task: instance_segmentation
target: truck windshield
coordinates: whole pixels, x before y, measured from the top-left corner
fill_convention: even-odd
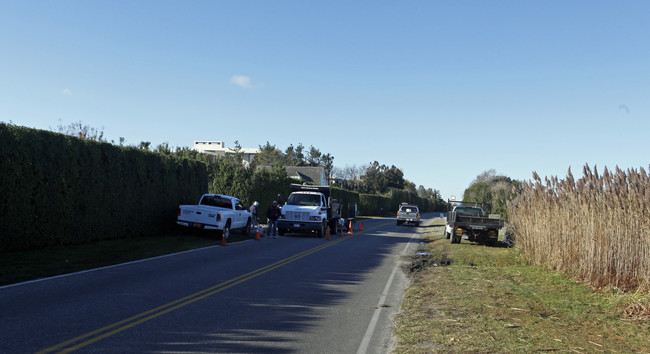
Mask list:
[[[287,203],[289,205],[294,205],[315,206],[320,206],[320,195],[316,194],[304,194],[294,193],[289,196]]]
[[[482,209],[478,208],[460,207],[462,208],[456,208],[456,210],[457,214],[469,216],[483,217],[484,216],[483,211]]]
[[[232,209],[232,204],[230,199],[224,198],[217,196],[204,196],[201,200],[200,204],[203,205]]]

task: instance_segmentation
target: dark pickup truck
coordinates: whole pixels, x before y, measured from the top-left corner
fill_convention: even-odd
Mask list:
[[[448,200],[447,207],[447,217],[445,231],[445,238],[449,238],[451,243],[460,243],[462,238],[474,242],[493,245],[498,241],[498,232],[505,225],[498,215],[486,215],[486,209],[488,214],[491,209],[491,205],[487,203],[468,202]]]

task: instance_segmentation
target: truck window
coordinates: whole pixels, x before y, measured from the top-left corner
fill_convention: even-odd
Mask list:
[[[232,208],[231,200],[229,199],[216,196],[204,196],[201,200],[200,204],[203,205],[218,207],[230,209]]]
[[[484,216],[483,213],[482,209],[478,208],[456,208],[456,210],[457,214],[469,216],[480,217]]]
[[[320,205],[321,199],[321,194],[306,194],[292,193],[288,199],[287,204],[292,205],[316,206]]]

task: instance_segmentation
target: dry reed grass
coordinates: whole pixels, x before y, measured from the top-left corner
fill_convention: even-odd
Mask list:
[[[528,260],[535,265],[544,265],[555,270],[564,271],[595,287],[615,287],[625,291],[643,289],[647,293],[650,280],[650,178],[643,168],[623,170],[616,167],[614,173],[606,168],[600,176],[596,167],[592,169],[586,164],[583,169],[583,177],[576,181],[569,168],[567,177],[563,180],[556,177],[542,179],[533,171],[533,181],[524,182],[516,198],[508,203],[511,232],[515,232],[517,245]],[[648,308],[635,311],[646,312]]]

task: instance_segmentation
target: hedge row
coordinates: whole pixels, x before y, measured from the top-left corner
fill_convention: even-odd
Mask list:
[[[400,190],[394,190],[386,195],[360,194],[359,214],[364,216],[379,215],[385,216],[390,215],[395,215],[400,204],[405,202],[406,203],[418,205],[421,212],[426,212],[435,211],[436,207],[433,202],[429,199],[419,197],[417,194],[411,192]]]
[[[341,206],[341,217],[346,218],[350,218],[354,217],[353,212],[353,208],[351,211],[349,207],[355,204],[360,205],[360,197],[359,193],[351,191],[346,190],[338,187],[332,187],[331,197],[339,202]]]
[[[120,147],[105,143],[83,140],[61,134],[0,123],[0,216],[0,251],[17,250],[151,234],[162,232],[175,221],[175,213],[179,204],[194,203],[207,191],[207,172],[204,164],[197,161],[176,158],[131,147]]]

